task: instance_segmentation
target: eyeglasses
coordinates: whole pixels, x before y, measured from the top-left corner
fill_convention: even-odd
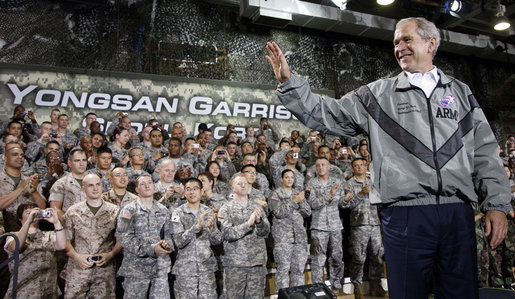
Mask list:
[[[132,157],[136,156],[141,157],[145,155],[142,153],[135,153],[137,154],[132,154],[131,157]]]
[[[254,171],[243,171],[243,173],[247,173],[252,175],[256,175],[258,173]]]
[[[197,191],[201,189],[200,187],[189,187],[185,189],[186,192]]]

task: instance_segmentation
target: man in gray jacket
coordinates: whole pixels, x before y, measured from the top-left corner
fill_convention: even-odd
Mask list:
[[[422,18],[408,18],[397,22],[394,38],[394,54],[403,71],[396,77],[378,80],[347,94],[340,100],[323,98],[311,93],[309,86],[304,80],[292,75],[281,49],[274,43],[268,43],[269,60],[280,83],[277,93],[283,104],[300,120],[310,128],[340,136],[352,136],[364,132],[368,134],[375,173],[374,185],[378,187],[381,198],[374,201],[383,205],[381,213],[390,298],[426,298],[434,274],[436,297],[457,298],[478,298],[475,237],[473,211],[469,203],[481,200],[481,209],[485,214],[486,232],[492,247],[498,246],[505,237],[508,226],[506,216],[510,209],[508,183],[497,154],[498,146],[491,129],[469,87],[444,73],[432,64],[440,41],[440,35],[434,24]]]

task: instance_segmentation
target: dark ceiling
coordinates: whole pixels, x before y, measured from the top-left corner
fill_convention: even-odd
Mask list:
[[[448,0],[439,1],[435,0],[396,0],[393,4],[386,6],[377,5],[376,0],[348,0],[346,4],[346,9],[363,13],[396,19],[400,19],[405,17],[420,16],[424,17],[434,22],[438,28],[454,31],[471,35],[475,35],[482,34],[491,36],[498,40],[510,43],[515,45],[515,0],[501,0],[500,3],[506,6],[506,11],[505,16],[510,20],[511,28],[503,31],[497,31],[493,29],[493,23],[498,2],[498,0],[462,0],[462,8],[455,16],[451,15],[446,7]],[[331,0],[300,0],[307,2],[335,6]]]

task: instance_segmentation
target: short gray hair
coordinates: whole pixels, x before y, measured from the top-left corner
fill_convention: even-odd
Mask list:
[[[436,45],[435,49],[433,53],[433,57],[435,56],[437,51],[440,44],[441,38],[440,33],[434,23],[422,17],[408,17],[410,18],[405,18],[398,21],[395,28],[397,30],[398,27],[405,24],[413,22],[417,24],[418,28],[417,29],[418,34],[426,41],[430,40],[432,37],[436,38]]]

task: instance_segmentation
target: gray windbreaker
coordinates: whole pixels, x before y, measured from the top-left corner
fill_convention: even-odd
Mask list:
[[[490,127],[482,111],[468,86],[438,70],[441,79],[428,99],[421,89],[410,84],[404,72],[392,78],[378,80],[348,93],[338,100],[322,97],[312,93],[307,82],[293,75],[288,81],[279,85],[276,93],[282,102],[299,120],[312,129],[341,136],[352,136],[365,132],[370,136],[370,145],[375,171],[374,183],[378,188],[382,203],[405,206],[478,201],[478,194],[482,200],[481,207],[483,211],[495,209],[508,213],[510,208],[509,201],[509,185],[498,155],[497,143]]]

